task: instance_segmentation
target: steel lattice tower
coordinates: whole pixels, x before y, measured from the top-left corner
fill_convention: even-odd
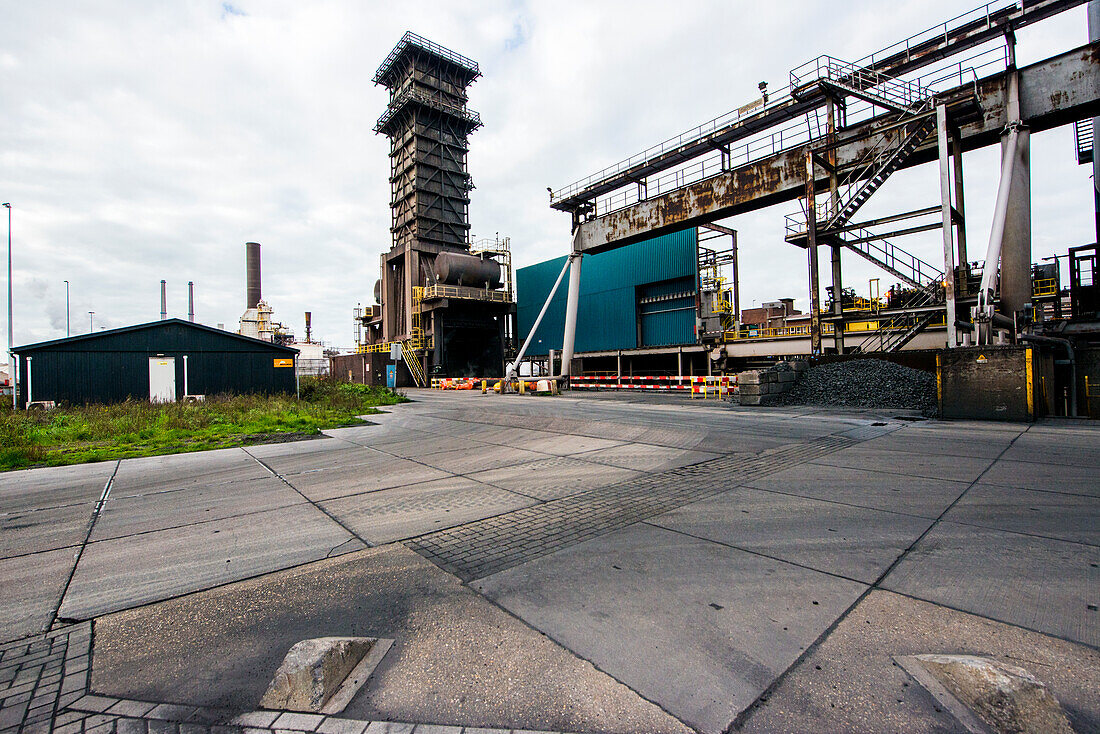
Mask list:
[[[387,87],[390,92],[389,105],[373,129],[390,137],[392,229],[395,247],[401,247],[412,242],[467,249],[469,225],[468,216],[469,192],[473,187],[466,166],[469,133],[481,126],[480,115],[467,109],[466,89],[480,74],[477,63],[408,31],[375,73],[373,81]]]
[[[473,186],[466,167],[469,134],[482,125],[478,113],[468,110],[466,88],[481,74],[476,62],[408,31],[379,67],[372,80],[390,90],[389,104],[374,129],[390,138],[392,234],[393,240],[390,252],[383,256],[384,301],[389,304],[383,324],[386,340],[410,337],[413,331],[413,289],[426,283],[435,255],[444,250],[469,250],[469,193]]]

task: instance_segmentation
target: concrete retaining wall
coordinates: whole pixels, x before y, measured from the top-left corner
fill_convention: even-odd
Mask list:
[[[1020,346],[988,347],[946,349],[938,356],[937,379],[941,418],[1017,421],[1034,421],[1036,410],[1039,349]]]

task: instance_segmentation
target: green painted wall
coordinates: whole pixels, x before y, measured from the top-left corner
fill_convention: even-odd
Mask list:
[[[640,322],[645,346],[695,343],[694,297],[638,306],[639,296],[697,291],[697,232],[692,228],[583,258],[576,347],[577,352],[637,348]],[[567,258],[562,256],[516,270],[519,339],[524,340]],[[550,349],[560,350],[562,346],[568,273],[563,280],[528,350],[529,355],[546,355]]]

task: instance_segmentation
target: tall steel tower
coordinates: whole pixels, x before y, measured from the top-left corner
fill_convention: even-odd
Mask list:
[[[393,241],[391,251],[383,257],[383,299],[389,307],[384,326],[386,340],[410,338],[413,329],[412,316],[413,288],[430,283],[432,262],[440,251],[469,250],[469,191],[474,187],[467,171],[468,135],[482,125],[479,114],[466,108],[466,88],[481,75],[476,62],[408,31],[376,71],[373,81],[390,89],[389,105],[373,129],[390,137],[392,231]]]

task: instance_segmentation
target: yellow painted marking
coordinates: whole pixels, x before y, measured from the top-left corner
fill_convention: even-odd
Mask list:
[[[1027,408],[1029,420],[1033,420],[1035,416],[1034,401],[1034,386],[1032,356],[1033,350],[1029,348],[1025,350],[1026,370]]]

